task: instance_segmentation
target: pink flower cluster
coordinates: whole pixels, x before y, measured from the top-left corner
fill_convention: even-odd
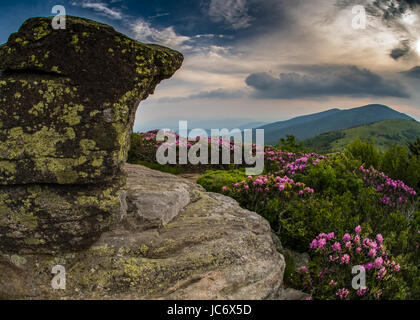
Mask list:
[[[327,233],[321,233],[311,242],[309,246],[311,250],[324,256],[327,265],[322,273],[322,277],[326,278],[330,287],[336,287],[340,285],[346,285],[346,283],[340,283],[337,279],[346,271],[340,270],[341,267],[360,265],[368,272],[370,272],[370,276],[377,281],[386,280],[388,275],[392,276],[392,274],[401,271],[401,265],[395,262],[387,252],[383,244],[384,240],[382,234],[377,234],[375,238],[363,237],[361,235],[362,230],[361,226],[357,226],[354,230],[353,234],[346,233],[341,239],[336,239],[335,232]],[[336,290],[336,296],[340,299],[349,299],[349,290],[345,288],[340,288]],[[307,278],[311,279],[308,267],[302,266],[299,271]],[[369,289],[366,287],[357,290],[356,294],[360,297],[366,295]],[[317,278],[322,279],[319,274]]]
[[[313,188],[306,187],[304,183],[296,182],[292,179],[286,176],[282,177],[273,175],[264,175],[255,177],[249,176],[249,178],[238,183],[233,184],[230,188],[227,186],[222,186],[222,192],[232,192],[236,194],[241,194],[245,196],[249,196],[249,194],[256,194],[263,199],[268,198],[276,197],[280,196],[283,191],[291,191],[295,194],[302,196],[313,194],[314,192]]]
[[[322,160],[326,157],[315,153],[297,153],[285,152],[276,149],[272,147],[268,146],[265,150],[265,154],[266,166],[269,172],[275,172],[284,174],[289,175],[293,175],[298,172],[302,172],[309,166],[315,166]]]
[[[416,195],[416,191],[412,188],[408,186],[402,181],[398,180],[394,180],[390,178],[383,173],[373,168],[367,169],[362,166],[359,168],[362,175],[362,178],[365,184],[374,188],[382,194],[381,202],[385,205],[391,206],[395,208],[399,208],[404,206],[408,203],[414,200]]]

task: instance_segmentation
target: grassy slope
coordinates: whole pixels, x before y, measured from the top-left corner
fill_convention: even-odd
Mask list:
[[[344,147],[353,141],[358,137],[362,139],[373,139],[378,147],[383,150],[392,145],[393,144],[400,144],[405,145],[407,141],[412,141],[419,137],[420,137],[420,123],[413,120],[391,119],[370,124],[343,130],[329,132],[318,136],[314,138],[305,140],[304,142],[306,146],[313,150],[324,153],[328,153],[342,151]]]
[[[278,123],[279,122],[260,127],[265,129],[265,136],[266,144],[276,144],[280,138],[284,137],[288,134],[294,135],[297,139],[301,140],[313,138],[324,133],[351,128],[389,119],[397,119],[414,120],[407,115],[403,114],[383,105],[372,104],[365,106],[351,109],[341,110],[330,110],[326,112],[301,117]]]

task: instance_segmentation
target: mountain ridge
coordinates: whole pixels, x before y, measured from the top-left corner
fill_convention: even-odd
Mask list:
[[[379,104],[371,104],[363,106],[344,110],[335,108],[318,113],[293,118],[289,120],[271,123],[256,129],[265,129],[265,142],[268,144],[274,144],[278,142],[280,138],[284,138],[288,134],[294,135],[299,140],[306,140],[328,132],[342,130],[390,119],[416,120],[405,114],[397,111],[387,106]]]
[[[330,153],[343,151],[346,146],[357,138],[364,140],[373,140],[378,148],[383,151],[394,144],[400,144],[404,145],[409,141],[413,141],[418,137],[420,137],[420,124],[417,120],[394,119],[389,119],[381,121],[342,130],[328,132],[303,141],[304,145],[313,151],[320,153]]]

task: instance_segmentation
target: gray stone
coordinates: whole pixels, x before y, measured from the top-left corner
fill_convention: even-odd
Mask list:
[[[208,193],[195,183],[169,174],[154,171],[141,166],[129,165],[125,167],[128,177],[127,197],[128,211],[111,230],[103,233],[99,239],[86,250],[52,255],[30,254],[14,255],[0,254],[0,275],[7,275],[8,281],[0,281],[0,298],[38,299],[279,299],[285,265],[284,258],[276,249],[272,239],[269,223],[256,213],[240,208],[236,201],[220,194]],[[158,189],[163,190],[163,196],[173,200],[175,209],[166,207],[161,203],[152,209],[159,223],[153,225],[138,213],[149,209]],[[51,268],[58,264],[65,266],[67,271],[67,290],[53,290],[50,285],[52,277]],[[145,201],[138,201],[141,194]]]

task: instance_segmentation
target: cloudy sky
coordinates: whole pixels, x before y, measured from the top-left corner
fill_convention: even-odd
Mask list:
[[[209,127],[216,119],[222,127],[228,123],[238,125],[248,122],[272,122],[332,108],[350,108],[372,103],[385,104],[420,121],[420,0],[165,0],[124,0],[24,1],[1,1],[0,8],[0,43],[6,42],[9,34],[15,31],[27,17],[51,15],[51,8],[56,4],[64,5],[68,14],[86,17],[112,25],[115,29],[141,41],[158,43],[180,50],[185,56],[184,66],[173,78],[162,83],[151,97],[140,105],[136,121],[136,130],[173,126],[179,120],[189,120],[191,125]],[[361,28],[364,20],[362,8],[366,13],[365,28]]]

